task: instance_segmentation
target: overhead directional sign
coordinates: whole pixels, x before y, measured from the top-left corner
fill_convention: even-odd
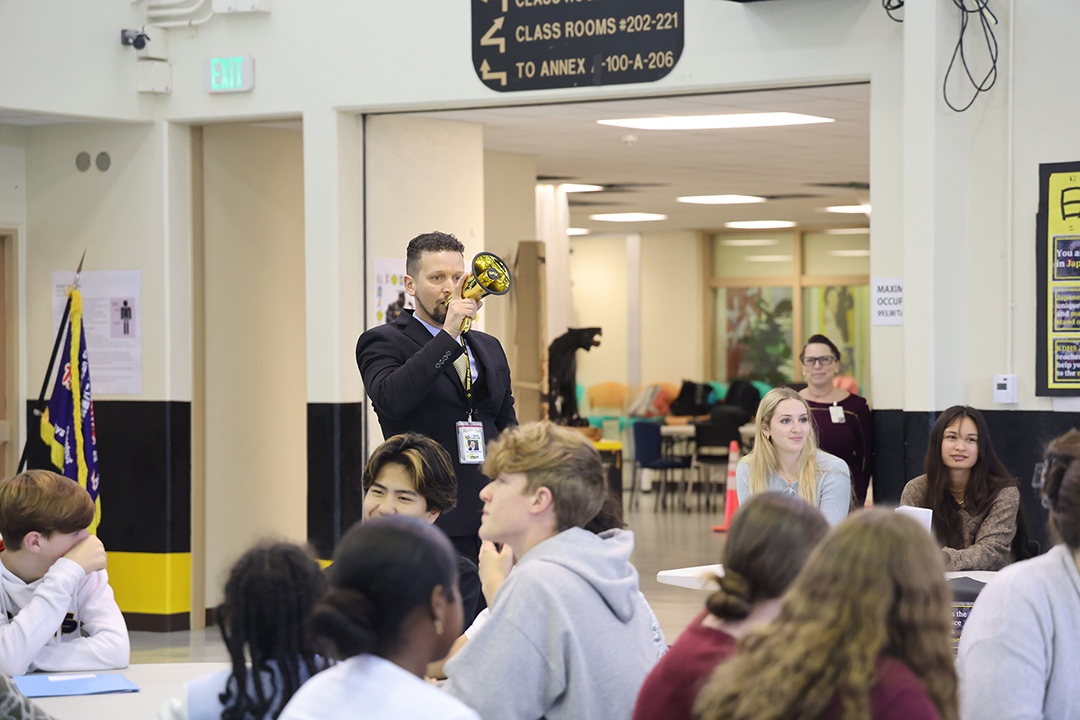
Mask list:
[[[491,89],[502,92],[581,86],[652,82],[666,76],[680,59],[684,41],[684,0],[472,0],[472,41],[474,67],[480,80]]]

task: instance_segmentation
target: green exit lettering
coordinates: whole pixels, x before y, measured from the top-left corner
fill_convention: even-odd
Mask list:
[[[242,66],[244,57],[211,58],[211,92],[234,90],[243,88]]]

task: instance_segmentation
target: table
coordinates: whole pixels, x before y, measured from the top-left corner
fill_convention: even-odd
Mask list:
[[[230,663],[220,662],[200,663],[158,663],[136,664],[120,670],[95,672],[123,675],[140,688],[140,692],[68,697],[37,698],[32,701],[60,720],[122,720],[139,718],[149,720],[156,717],[163,704],[169,699],[182,696],[184,683],[197,677],[231,667]],[[59,675],[64,673],[46,673],[52,675]]]

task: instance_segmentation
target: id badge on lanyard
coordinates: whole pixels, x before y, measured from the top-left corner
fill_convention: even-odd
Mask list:
[[[835,404],[829,406],[830,417],[833,424],[843,424],[846,422],[844,410],[843,408]]]
[[[460,421],[456,423],[459,458],[459,464],[481,464],[486,460],[483,423],[470,421]]]

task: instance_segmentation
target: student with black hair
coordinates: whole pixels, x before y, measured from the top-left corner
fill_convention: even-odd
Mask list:
[[[781,597],[798,574],[812,551],[828,532],[830,526],[818,509],[793,496],[775,492],[754,495],[735,515],[722,552],[723,576],[716,579],[720,588],[708,598],[705,609],[691,623],[647,677],[638,696],[633,716],[634,720],[691,720],[695,698],[715,667],[733,656],[738,639],[754,628],[771,620],[778,614],[782,602]]]
[[[248,550],[233,567],[225,587],[225,600],[217,609],[218,624],[233,667],[187,682],[183,699],[172,699],[161,709],[160,720],[273,720],[301,685],[326,665],[317,654],[315,638],[308,626],[310,613],[326,587],[321,568],[301,547],[286,543],[265,543]]]
[[[479,720],[479,716],[464,704],[422,679],[428,663],[445,656],[463,626],[454,547],[438,528],[410,516],[379,517],[353,526],[341,540],[328,572],[330,588],[313,613],[312,628],[330,643],[341,662],[313,678],[301,688],[281,714],[280,720],[335,720],[358,717],[368,720],[436,720]]]
[[[931,509],[933,514],[933,528],[945,555],[947,571],[975,570],[996,571],[1015,561],[1029,558],[1026,520],[1017,483],[995,453],[985,420],[977,409],[965,406],[952,406],[940,414],[933,427],[925,461],[925,474],[908,481],[901,495],[901,504]]]

